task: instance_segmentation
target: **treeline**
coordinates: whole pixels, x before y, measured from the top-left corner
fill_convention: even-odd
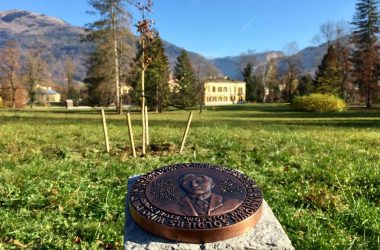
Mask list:
[[[31,49],[27,50],[22,53],[19,45],[16,40],[9,40],[0,51],[0,91],[1,105],[15,108],[18,107],[23,107],[28,101],[32,106],[36,102],[38,93],[37,93],[36,88],[37,84],[51,84],[51,79],[50,74],[47,69],[48,68],[46,63],[43,59],[43,50],[37,49]]]
[[[45,105],[49,102],[41,98],[40,88],[52,87],[58,91],[63,99],[80,99],[80,92],[74,85],[74,80],[75,66],[72,58],[68,57],[64,58],[64,68],[66,83],[62,84],[62,82],[59,84],[54,80],[47,61],[51,53],[41,48],[23,48],[22,50],[17,40],[8,40],[0,50],[0,107],[4,106],[14,108],[21,108],[28,104],[32,107],[36,104]]]
[[[104,106],[115,105],[117,112],[121,112],[124,104],[140,104],[142,99],[141,92],[141,80],[142,60],[150,59],[145,72],[145,96],[148,108],[160,112],[169,105],[185,108],[199,103],[200,84],[198,75],[191,64],[189,56],[184,50],[178,58],[174,72],[170,72],[168,59],[165,54],[163,43],[157,31],[152,32],[153,36],[150,42],[146,44],[146,58],[141,58],[142,50],[141,45],[131,31],[131,21],[132,17],[127,8],[131,7],[143,8],[145,1],[129,1],[127,6],[127,1],[121,0],[90,0],[89,4],[94,8],[91,14],[95,14],[101,18],[87,25],[85,33],[81,37],[82,43],[89,43],[93,48],[93,52],[87,56],[87,74],[83,81],[85,85],[78,86],[74,81],[75,65],[71,58],[63,58],[65,67],[65,82],[54,82],[45,59],[48,57],[49,52],[42,49],[25,50],[22,54],[19,44],[14,40],[10,41],[2,48],[0,56],[0,106],[21,107],[28,103],[32,106],[38,101],[37,85],[52,86],[61,94],[62,100],[71,99],[82,104],[98,106]],[[177,79],[176,83],[170,79]],[[139,10],[145,12],[145,8]]]
[[[165,53],[162,41],[159,36],[158,32],[154,32],[154,40],[147,48],[146,53],[152,60],[148,65],[145,72],[145,96],[148,108],[157,112],[161,112],[170,105],[178,107],[183,109],[198,104],[197,100],[199,84],[200,84],[193,69],[188,53],[183,50],[176,60],[174,71],[172,77],[169,67],[168,59]],[[141,46],[138,46],[139,50],[131,65],[131,71],[129,75],[129,82],[132,88],[130,95],[132,103],[140,105],[142,100],[141,91],[141,73],[142,69],[141,60],[142,53]],[[176,81],[171,80],[176,78]]]
[[[247,85],[247,100],[260,102],[291,101],[294,97],[316,93],[331,94],[339,97],[350,103],[361,103],[365,102],[368,109],[380,101],[379,81],[380,69],[378,37],[379,31],[379,22],[378,1],[372,0],[359,0],[356,6],[356,13],[351,24],[354,28],[351,34],[346,33],[344,25],[340,23],[335,24],[330,22],[321,25],[321,30],[317,40],[326,44],[327,50],[314,76],[309,74],[303,75],[299,74],[302,66],[296,53],[289,53],[281,63],[276,59],[271,59],[265,66],[257,67],[253,58],[243,65],[242,75]],[[279,65],[286,69],[279,78]]]
[[[91,105],[101,105],[106,106],[116,104],[116,112],[121,113],[123,104],[131,104],[140,105],[143,98],[141,89],[143,80],[145,85],[144,96],[148,108],[160,112],[170,105],[185,108],[199,103],[200,82],[186,52],[182,51],[177,59],[173,74],[170,71],[168,59],[165,53],[163,43],[157,31],[149,32],[148,38],[143,44],[135,39],[130,30],[129,24],[130,16],[122,0],[91,0],[89,2],[101,19],[87,26],[87,32],[82,40],[86,42],[90,42],[95,45],[95,52],[89,57],[87,77],[84,81],[87,85],[87,99]],[[144,19],[149,12],[147,8],[151,8],[152,1],[147,1],[148,4],[138,1],[131,2],[143,15],[143,20],[138,24],[145,28],[149,19]],[[141,73],[144,68],[144,74]]]
[[[94,12],[100,19],[86,26],[86,32],[82,37],[82,42],[90,43],[93,47],[93,51],[87,58],[87,75],[84,81],[86,87],[79,96],[78,89],[74,87],[73,77],[75,68],[71,58],[65,58],[66,87],[59,89],[64,99],[81,99],[84,104],[107,106],[114,104],[117,112],[121,114],[124,104],[140,105],[143,100],[150,109],[160,112],[170,105],[182,108],[203,104],[204,94],[204,81],[217,74],[211,66],[206,69],[194,69],[186,52],[182,51],[176,62],[174,70],[170,72],[168,60],[159,33],[154,30],[143,45],[131,32],[131,16],[124,0],[89,0],[90,5],[94,8]],[[301,75],[302,65],[294,44],[288,46],[286,55],[283,59],[273,58],[264,65],[258,65],[252,56],[242,57],[242,75],[246,84],[246,100],[257,102],[290,102],[294,97],[316,93],[332,94],[352,103],[366,103],[366,108],[371,108],[373,104],[380,101],[379,81],[380,69],[379,47],[378,43],[379,25],[378,0],[358,0],[356,11],[352,24],[354,28],[351,34],[346,33],[344,27],[339,24],[327,23],[321,26],[318,42],[326,44],[326,53],[314,75]],[[3,104],[12,107],[19,107],[28,102],[32,105],[36,102],[36,84],[50,84],[51,82],[42,50],[29,50],[22,56],[17,41],[10,41],[1,49],[0,60],[0,93]],[[145,19],[151,4],[145,5],[138,0],[128,1],[135,6]],[[146,89],[141,91],[143,81]],[[200,71],[205,72],[201,76]]]

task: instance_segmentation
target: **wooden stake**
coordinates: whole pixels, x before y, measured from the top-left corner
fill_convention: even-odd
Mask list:
[[[144,65],[145,56],[144,52],[145,46],[144,40],[143,39],[142,48],[143,48],[142,53],[142,75],[141,84],[142,90],[141,88],[142,102],[141,110],[142,114],[142,154],[145,155],[146,153],[146,132],[145,113],[145,63]]]
[[[142,108],[142,114],[141,112],[142,118],[142,154],[145,155],[146,153],[146,130],[145,113],[145,108]]]
[[[128,111],[127,116],[128,126],[129,132],[130,142],[131,144],[133,157],[135,158],[137,157],[136,154],[135,146],[134,141],[132,128],[130,114]]]
[[[107,153],[111,152],[110,151],[109,141],[108,134],[106,121],[104,109],[101,109],[102,118],[103,122],[103,128],[105,139],[105,141]]]
[[[145,106],[145,125],[146,133],[145,131],[146,139],[146,144],[148,147],[150,143],[149,136],[149,130],[148,115],[148,108],[149,107]]]
[[[186,129],[184,133],[181,145],[180,152],[181,154],[184,148],[185,142],[187,137],[191,122],[193,114],[191,111],[188,119],[188,120]]]

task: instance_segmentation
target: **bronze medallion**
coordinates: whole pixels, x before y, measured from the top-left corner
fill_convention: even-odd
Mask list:
[[[144,229],[153,234],[169,239],[183,242],[196,243],[212,242],[222,240],[241,235],[257,223],[262,213],[263,194],[252,179],[237,171],[213,165],[197,163],[177,164],[158,169],[141,177],[131,188],[129,204],[131,214],[136,223]]]

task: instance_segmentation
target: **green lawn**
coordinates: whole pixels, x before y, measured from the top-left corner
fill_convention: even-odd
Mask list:
[[[380,249],[380,111],[351,110],[343,113],[308,113],[292,112],[287,105],[267,105],[253,104],[211,108],[200,114],[195,111],[186,149],[182,156],[177,153],[188,115],[185,111],[172,111],[161,114],[150,114],[150,133],[153,143],[159,144],[167,142],[176,144],[176,152],[154,152],[144,158],[133,159],[127,150],[129,143],[125,116],[118,116],[109,111],[107,117],[112,150],[109,155],[105,153],[100,115],[99,111],[70,111],[60,110],[10,111],[0,110],[0,249],[15,249],[25,247],[32,249],[117,249],[122,248],[125,199],[128,176],[147,172],[164,165],[182,162],[201,162],[214,163],[241,170],[257,181],[264,191],[264,196],[297,249]],[[138,112],[132,115],[135,139],[140,139],[141,129]]]

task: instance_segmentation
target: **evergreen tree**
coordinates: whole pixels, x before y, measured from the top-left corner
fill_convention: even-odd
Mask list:
[[[353,70],[357,84],[365,96],[366,100],[366,106],[369,110],[372,106],[373,93],[378,86],[379,69],[380,63],[379,52],[379,48],[377,44],[377,36],[379,33],[379,16],[378,7],[379,1],[375,0],[359,0],[356,6],[356,12],[352,23],[355,27],[352,37],[352,40],[355,46],[352,56]]]
[[[177,105],[183,108],[189,107],[193,106],[197,104],[197,79],[194,72],[187,52],[184,49],[177,58],[174,70],[174,76],[176,80],[179,87],[178,88],[173,101],[175,105]]]
[[[297,89],[299,95],[304,96],[302,95],[307,95],[313,92],[313,88],[314,89],[312,76],[309,74],[303,76],[299,79],[299,83]]]
[[[254,66],[253,63],[249,62],[244,66],[242,73],[243,79],[246,84],[246,101],[254,101],[257,99],[257,95],[256,84],[253,74],[253,70]]]
[[[156,112],[162,112],[164,108],[168,106],[170,101],[169,97],[169,93],[170,93],[168,84],[169,80],[169,66],[168,59],[165,53],[164,47],[162,41],[157,33],[153,42],[148,51],[151,56],[149,57],[154,59],[148,67],[149,69],[146,73],[146,81],[150,83],[147,87],[147,96],[151,96],[151,106],[155,106]]]
[[[350,47],[348,39],[344,38],[340,38],[342,39],[337,39],[334,44],[335,49],[336,48],[338,55],[338,65],[339,71],[341,75],[340,84],[340,93],[339,95],[347,101],[350,97],[354,88],[353,87],[351,83],[350,70],[351,72],[352,65],[350,59]]]
[[[326,54],[323,58],[321,63],[318,67],[316,74],[314,85],[315,85],[315,91],[321,93],[329,94],[340,95],[341,89],[342,75],[341,70],[339,66],[339,57],[338,52],[333,45],[330,45]]]
[[[146,104],[150,109],[154,109],[158,112],[162,112],[164,108],[168,106],[170,101],[170,94],[168,82],[169,80],[169,65],[162,41],[157,32],[154,39],[147,47],[145,52],[148,57],[153,59],[147,67],[145,71],[145,86]],[[141,45],[135,58],[130,77],[131,85],[132,83],[134,100],[138,100],[139,104],[141,102],[140,98],[141,88],[141,62],[142,50],[141,52]]]
[[[89,68],[87,74],[87,83],[94,86],[89,86],[89,93],[90,101],[94,104],[109,104],[115,102],[117,113],[122,113],[121,78],[120,70],[123,66],[120,63],[124,47],[119,44],[125,42],[125,38],[129,32],[127,25],[127,14],[124,7],[124,0],[89,0],[89,4],[94,8],[96,13],[100,16],[100,20],[94,22],[88,25],[87,33],[83,40],[94,44],[96,48],[89,62]],[[110,93],[113,93],[113,99]]]
[[[285,87],[282,94],[284,100],[290,102],[296,93],[297,88],[298,84],[298,66],[295,64],[291,64],[293,63],[289,64],[288,63],[288,67],[286,75],[282,78],[282,85],[285,86]]]
[[[110,44],[105,41],[103,43],[97,45],[94,51],[89,58],[87,73],[86,77],[84,81],[87,85],[88,99],[89,104],[94,105],[108,106],[115,101],[115,93],[114,74],[112,70],[112,57],[108,56],[110,52],[109,47]]]

